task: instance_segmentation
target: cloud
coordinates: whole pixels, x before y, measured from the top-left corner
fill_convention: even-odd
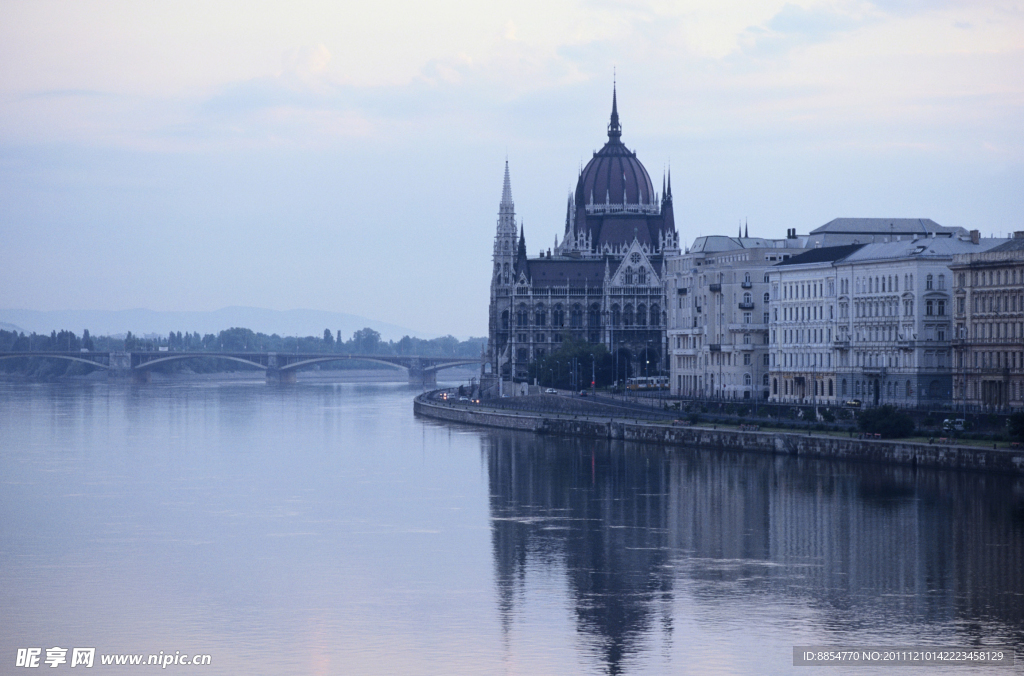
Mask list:
[[[743,40],[746,54],[758,57],[776,56],[802,46],[830,41],[840,34],[854,31],[869,25],[877,20],[876,16],[859,13],[849,13],[841,11],[832,6],[814,5],[808,8],[793,4],[786,4],[780,11],[763,24],[749,28]]]

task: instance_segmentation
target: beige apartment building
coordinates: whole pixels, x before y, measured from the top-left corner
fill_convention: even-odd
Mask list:
[[[950,267],[954,279],[955,369],[953,380],[954,403],[965,408],[998,411],[1024,409],[1024,232],[1018,231],[1011,240],[984,252],[956,255]]]

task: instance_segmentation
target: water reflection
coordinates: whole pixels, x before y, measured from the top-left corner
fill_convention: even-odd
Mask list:
[[[530,594],[529,573],[553,566],[562,571],[574,611],[577,631],[609,674],[620,673],[656,639],[670,644],[681,602],[697,605],[686,613],[710,612],[729,600],[750,601],[761,607],[803,605],[813,614],[813,630],[819,642],[886,643],[1019,643],[1024,637],[1024,482],[1007,477],[755,455],[673,449],[618,442],[567,440],[491,431],[482,440],[488,468],[493,547],[502,626],[507,633],[516,621],[517,606]]]

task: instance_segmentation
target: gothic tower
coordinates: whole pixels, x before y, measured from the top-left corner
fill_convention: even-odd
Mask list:
[[[493,268],[490,299],[488,357],[492,375],[498,373],[500,366],[508,360],[507,349],[509,338],[511,299],[511,290],[514,283],[514,272],[516,257],[518,252],[514,205],[511,193],[509,169],[506,159],[502,194],[499,207],[493,253]]]

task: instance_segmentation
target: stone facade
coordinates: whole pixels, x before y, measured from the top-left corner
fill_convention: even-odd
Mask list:
[[[956,324],[953,341],[956,361],[953,377],[953,395],[956,405],[976,410],[1021,410],[1024,406],[1024,232],[1016,232],[1013,239],[982,253],[963,253],[955,256],[950,267],[953,277],[953,317]]]

